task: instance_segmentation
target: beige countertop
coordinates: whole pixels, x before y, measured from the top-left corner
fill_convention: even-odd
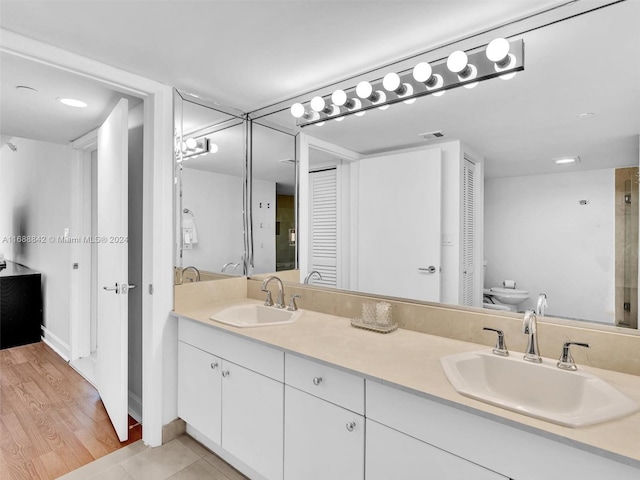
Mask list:
[[[217,311],[232,305],[261,302],[251,299],[217,303],[193,309],[183,309],[175,314],[261,343],[327,363],[374,380],[393,385],[406,391],[530,432],[627,464],[640,468],[640,412],[620,419],[581,428],[568,428],[513,412],[462,396],[455,391],[445,376],[440,364],[440,358],[445,355],[476,350],[487,350],[486,346],[401,329],[389,334],[381,334],[351,327],[350,319],[306,310],[300,319],[293,324],[247,328],[238,328],[208,319]],[[579,365],[583,369],[601,378],[640,404],[640,377]]]

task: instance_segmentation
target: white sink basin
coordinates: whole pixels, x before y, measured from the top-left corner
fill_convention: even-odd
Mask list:
[[[228,307],[210,317],[210,319],[238,327],[251,327],[277,325],[292,323],[296,321],[302,314],[303,310],[290,311],[273,307],[255,304]]]
[[[522,360],[522,354],[514,353],[508,357],[500,357],[488,351],[480,351],[446,356],[441,358],[441,364],[448,379],[452,385],[460,394],[507,409],[569,427],[580,427],[610,420],[635,412],[640,408],[636,403],[599,378],[583,370],[567,371],[558,369],[555,361],[544,359],[540,365]]]

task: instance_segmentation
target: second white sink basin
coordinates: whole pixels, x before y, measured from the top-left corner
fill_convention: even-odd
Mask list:
[[[513,354],[508,357],[500,357],[488,351],[479,351],[446,356],[441,358],[441,364],[448,379],[452,385],[460,394],[507,409],[569,427],[581,427],[615,419],[634,412],[640,409],[637,404],[601,379],[583,370],[573,371],[566,371],[558,369],[555,361],[544,359],[540,365],[524,361],[521,354]]]
[[[254,304],[248,305],[240,305],[228,307],[211,316],[210,319],[238,327],[251,327],[277,325],[292,323],[296,321],[302,314],[302,310],[291,311],[274,307]]]

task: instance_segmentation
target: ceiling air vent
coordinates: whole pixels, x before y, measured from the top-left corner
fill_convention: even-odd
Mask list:
[[[422,137],[425,141],[427,141],[437,139],[444,137],[442,130],[436,130],[438,131],[433,131],[419,134],[418,136]]]

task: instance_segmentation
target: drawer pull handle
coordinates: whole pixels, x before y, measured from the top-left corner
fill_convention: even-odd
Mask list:
[[[218,363],[217,362],[213,362],[212,364],[211,362],[211,369],[216,369],[218,367]]]
[[[356,422],[352,421],[346,424],[346,428],[349,432],[353,432],[356,426]]]
[[[320,384],[322,381],[323,380],[322,377],[314,377],[313,380],[313,384],[317,386],[320,385]]]
[[[227,377],[228,377],[230,372],[227,370],[223,371],[222,372],[222,376],[226,378]]]

